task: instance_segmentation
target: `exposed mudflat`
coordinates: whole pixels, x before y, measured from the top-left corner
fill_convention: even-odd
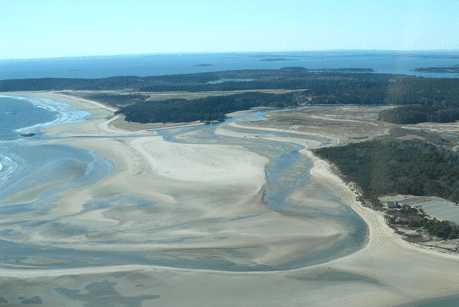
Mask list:
[[[111,171],[92,182],[63,191],[39,216],[26,212],[1,213],[0,237],[10,256],[1,258],[0,281],[0,303],[15,304],[41,303],[46,306],[100,306],[106,304],[124,306],[389,306],[458,293],[459,270],[451,270],[459,264],[457,258],[414,247],[397,237],[378,214],[359,205],[354,195],[332,171],[328,164],[312,155],[309,149],[341,142],[334,130],[303,129],[298,120],[293,129],[270,117],[255,111],[234,114],[234,118],[220,125],[198,125],[140,130],[138,125],[128,130],[113,125],[112,110],[92,102],[51,93],[42,95],[62,100],[91,113],[91,117],[83,122],[47,127],[46,134],[48,144],[73,147],[91,152],[112,165]],[[371,115],[360,119],[345,118],[355,131],[361,123],[373,127]],[[384,133],[387,127],[375,127],[375,134]],[[14,237],[9,228],[22,235]],[[340,121],[330,115],[327,121]]]

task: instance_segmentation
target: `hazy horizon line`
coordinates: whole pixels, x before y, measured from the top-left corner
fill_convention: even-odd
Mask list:
[[[48,60],[90,58],[97,58],[120,57],[127,56],[125,57],[146,56],[175,55],[200,55],[223,54],[268,54],[291,53],[299,53],[332,52],[398,52],[402,53],[415,52],[459,52],[459,49],[313,49],[309,50],[284,50],[262,51],[207,51],[165,52],[156,52],[134,53],[116,53],[98,54],[80,55],[58,56],[32,57],[4,58],[0,58],[0,61],[16,61],[39,60]]]

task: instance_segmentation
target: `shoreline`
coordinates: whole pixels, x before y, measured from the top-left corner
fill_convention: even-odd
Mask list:
[[[84,120],[91,114],[88,112],[79,110],[70,104],[62,103],[56,100],[48,99],[48,97],[43,95],[35,95],[35,92],[31,93],[23,92],[7,92],[0,95],[0,97],[12,98],[25,101],[37,108],[43,109],[49,112],[56,114],[55,118],[53,120],[19,128],[15,130],[17,133],[21,134],[33,132],[43,132],[47,128],[63,124],[72,123],[76,123]]]
[[[394,306],[424,299],[458,294],[459,272],[451,269],[459,264],[459,258],[423,249],[401,239],[385,222],[383,217],[371,209],[363,207],[356,199],[355,194],[334,171],[329,162],[320,159],[306,148],[300,152],[312,160],[311,175],[321,183],[333,187],[346,202],[364,221],[368,228],[368,242],[355,252],[323,263],[286,270],[277,270],[261,272],[230,271],[155,265],[125,265],[46,269],[4,267],[0,269],[0,277],[12,283],[38,284],[40,290],[59,287],[76,288],[74,283],[85,284],[107,280],[120,283],[119,288],[127,296],[131,295],[130,290],[141,279],[145,285],[140,287],[146,293],[154,288],[161,293],[161,303],[165,306],[178,306],[184,300],[173,295],[177,292],[193,294],[204,299],[188,301],[190,306],[202,306],[203,301],[217,306],[223,297],[230,302],[227,306],[241,305],[256,300],[265,306],[322,306],[338,305],[367,307],[369,296],[376,307]],[[73,146],[87,148],[103,154],[106,159],[116,161],[112,175],[90,189],[74,191],[66,197],[65,204],[56,208],[54,214],[72,215],[80,211],[82,202],[108,189],[107,195],[117,187],[129,187],[150,197],[161,199],[172,207],[178,200],[169,196],[164,179],[156,176],[151,167],[145,168],[142,156],[131,148],[131,139],[123,136],[132,135],[140,142],[139,146],[149,138],[154,141],[148,146],[153,147],[160,143],[161,136],[143,131],[134,132],[124,131],[110,124],[114,117],[107,109],[91,104],[85,107],[94,111],[88,120],[46,128],[46,133],[66,137],[62,141]],[[259,209],[262,205],[256,195],[249,200],[244,197],[253,194],[255,189],[241,191],[238,186],[234,191],[220,190],[219,194],[245,194],[236,208],[224,208],[239,213]],[[103,210],[79,216],[83,220],[96,224],[110,225],[117,231],[124,226],[113,220],[114,216],[103,216]],[[214,205],[199,207],[207,218],[215,218]],[[248,231],[236,224],[228,233]],[[265,232],[270,230],[265,223],[260,225],[257,231]],[[170,229],[157,235],[167,238],[174,230]],[[103,142],[91,136],[98,135],[103,130]],[[154,149],[147,146],[143,148],[149,156]],[[187,235],[195,235],[190,229],[180,230]],[[183,187],[179,181],[173,181],[178,188]],[[77,105],[83,106],[86,102],[73,101]],[[281,232],[284,228],[274,228],[273,232]],[[252,178],[245,178],[246,182],[254,183]],[[78,239],[66,243],[79,244]],[[289,250],[289,246],[274,247]],[[136,227],[142,223],[125,226]],[[222,237],[217,242],[226,243]],[[305,233],[308,229],[297,228]],[[37,233],[37,240],[43,239]],[[212,156],[203,160],[213,160]],[[270,214],[263,211],[262,216]],[[193,190],[200,186],[194,185]]]
[[[66,131],[70,126],[72,131],[83,131],[77,134],[79,137],[85,135],[96,135],[93,133],[102,129],[104,134],[107,138],[112,135],[120,135],[131,132],[116,128],[109,124],[117,117],[110,113],[108,115],[104,107],[103,110],[96,109],[96,114],[92,113],[89,119],[83,122],[77,123],[70,123],[56,127],[48,127],[46,132],[71,137],[73,133],[69,135]],[[120,156],[118,157],[113,156],[114,152],[106,156],[108,147],[102,149],[96,142],[88,138],[78,138],[70,143],[66,140],[65,144],[70,144],[77,147],[90,148],[102,154],[105,159],[117,161],[121,163],[114,163],[114,167],[112,177],[103,179],[98,185],[102,187],[107,184],[124,180],[123,176],[127,175],[126,172],[131,167],[127,166],[132,163],[123,158],[126,161],[119,161]],[[246,196],[250,198],[260,194],[261,187],[264,183],[264,178],[256,174],[255,169],[259,169],[264,171],[265,168],[252,162],[249,164],[256,168],[251,171],[246,167],[242,167],[247,170],[235,176],[233,180],[230,176],[230,182],[241,180],[235,178],[250,177],[245,185],[249,188],[254,185],[254,190]],[[144,143],[156,142],[155,139],[163,139],[160,136],[148,134],[144,139],[135,140],[137,136],[133,139],[126,140],[129,144],[129,146],[146,159],[151,169],[157,172],[156,166],[149,159],[149,155],[151,155],[153,147],[144,151]],[[89,199],[90,195],[86,192],[82,192],[81,196],[77,196],[73,195],[68,198],[67,205],[61,208],[58,208],[56,212],[61,212],[67,214],[80,212],[82,208],[78,199]],[[231,156],[229,151],[231,147],[225,148],[225,145],[177,145],[172,145],[181,151],[188,147],[193,151],[202,147],[212,149],[214,151],[219,148]],[[57,98],[64,99],[69,103],[76,103],[75,107],[78,107],[80,103],[87,103],[86,99],[82,101],[73,97],[67,98],[65,95],[52,93],[33,93],[33,95],[44,96],[48,98]],[[225,166],[226,172],[230,175],[234,173],[229,169],[238,169],[238,167]],[[165,169],[160,165],[162,168],[159,173],[168,176],[169,169]],[[172,177],[175,181],[181,177],[188,178],[186,173],[178,176],[175,175]],[[153,196],[167,200],[166,195],[157,194]],[[99,107],[99,103],[89,105],[90,110],[84,109],[88,111],[93,110],[93,106]],[[199,177],[193,176],[187,180],[200,181]],[[211,183],[215,183],[215,179],[209,178],[206,182]],[[238,156],[243,154],[234,152],[233,156]],[[216,162],[215,157],[207,160]],[[157,146],[163,143],[162,141],[155,145],[150,146]],[[247,156],[249,152],[244,152],[243,156]],[[214,152],[218,156],[223,156],[220,153]],[[227,166],[228,161],[221,164]],[[267,163],[267,161],[263,161],[263,165]],[[176,168],[177,164],[175,163],[173,168]],[[193,158],[193,163],[197,160]],[[243,210],[251,209],[249,207]],[[241,195],[245,195],[244,191]],[[184,155],[189,157],[189,154]],[[239,186],[242,183],[238,182]],[[91,246],[86,247],[91,249]],[[109,141],[107,139],[103,142]],[[251,178],[255,175],[254,179]],[[114,142],[110,141],[110,144]],[[167,141],[165,144],[169,144]],[[198,156],[203,154],[198,154]],[[329,261],[328,259],[325,263]]]
[[[372,234],[381,232],[386,236],[390,236],[407,248],[413,248],[421,252],[454,259],[459,259],[457,254],[444,251],[434,247],[429,247],[422,244],[410,242],[406,241],[399,235],[384,221],[384,217],[380,214],[372,209],[364,207],[356,199],[357,194],[351,190],[347,184],[333,170],[330,163],[317,157],[309,149],[301,150],[313,163],[311,174],[330,182],[334,182],[335,186],[342,190],[349,205],[365,222],[368,228],[368,243],[360,249],[343,257],[352,257],[353,254],[367,248],[372,240]],[[118,115],[114,114],[117,109],[95,101],[68,95],[53,91],[51,92],[46,91],[44,92],[11,92],[5,93],[4,97],[18,97],[24,99],[28,97],[36,97],[46,99],[62,99],[72,106],[76,108],[89,104],[92,108],[86,108],[84,112],[88,112],[87,118],[96,116],[100,114],[91,113],[91,109],[107,111],[111,114],[104,116],[104,122],[98,124],[98,128],[102,128],[107,133],[131,133],[131,131],[125,130],[117,126],[113,126],[113,122],[118,119]],[[306,133],[281,129],[267,128],[247,126],[237,123],[230,123],[229,126],[239,128],[265,131],[282,132],[297,135],[310,135],[323,137],[328,139],[332,137],[313,133]],[[79,124],[84,125],[85,118],[81,119],[59,122],[58,119],[43,124],[43,131],[47,134],[47,130],[58,129],[60,125],[75,124]],[[333,262],[342,258],[337,258],[328,262]],[[167,129],[171,127],[166,126],[162,129]],[[194,124],[182,126],[194,126]],[[26,127],[23,129],[28,129],[31,127]],[[35,126],[41,126],[41,123]]]
[[[329,182],[334,182],[334,185],[340,189],[352,210],[358,214],[364,221],[368,228],[368,242],[360,249],[350,254],[342,257],[344,258],[349,257],[369,247],[375,233],[385,236],[390,236],[396,241],[404,247],[418,250],[420,252],[455,259],[459,259],[456,254],[440,250],[434,247],[428,247],[421,244],[406,241],[399,235],[384,221],[384,217],[380,214],[372,209],[364,207],[356,199],[357,194],[351,190],[347,184],[343,181],[339,175],[334,172],[330,163],[317,157],[309,149],[305,149],[301,151],[314,163],[310,173]],[[92,109],[107,111],[111,113],[109,116],[104,116],[104,123],[99,123],[98,128],[104,128],[103,130],[108,133],[131,133],[129,131],[113,125],[113,121],[117,120],[116,109],[98,102],[93,101],[56,92],[49,92],[16,92],[6,93],[5,97],[9,94],[16,96],[21,95],[27,97],[35,97],[53,99],[62,99],[71,105],[77,108],[82,105],[88,104],[93,107],[85,109],[85,112],[89,112],[89,118],[99,114],[90,113]],[[237,123],[230,123],[229,126],[239,128],[265,131],[282,132],[297,135],[310,135],[323,137],[328,139],[331,137],[318,134],[280,129],[247,126]],[[74,121],[51,124],[50,126],[44,126],[44,131],[51,129],[59,128],[58,126],[69,124],[83,125],[85,120],[81,121]],[[336,258],[325,263],[337,261],[342,258]],[[166,126],[162,129],[167,129],[171,127]],[[195,126],[193,124],[183,126]]]
[[[62,131],[68,130],[68,125],[72,125],[72,130],[80,130],[81,127],[90,125],[92,128],[101,129],[109,136],[110,134],[115,133],[118,135],[121,133],[128,133],[130,132],[114,127],[110,124],[117,117],[112,114],[108,115],[105,111],[110,111],[106,108],[102,108],[103,110],[102,114],[96,113],[97,114],[91,113],[89,119],[82,122],[72,122],[61,125],[50,127],[46,127],[46,133],[50,132],[53,134],[57,133],[62,135]],[[55,93],[33,93],[34,97],[44,97],[58,99],[56,98],[64,99],[66,102],[71,104],[76,102],[75,107],[79,107],[79,103],[87,103],[86,99],[82,101],[73,97],[68,97],[59,93],[55,96]],[[89,144],[87,140],[78,140],[71,145],[78,147],[88,148],[88,144],[91,150],[99,151],[101,149],[93,144]],[[148,158],[148,153],[143,150],[142,145],[148,139],[142,140],[139,139],[140,143],[138,142],[132,147],[144,156]],[[68,214],[72,212],[77,212],[81,210],[81,206],[76,206],[76,202],[75,205],[70,205],[69,210],[63,211]],[[122,171],[123,167],[118,167],[115,162],[115,168],[112,177],[118,176],[123,173]],[[254,195],[260,193],[261,182],[264,182],[264,179],[260,178],[256,180],[258,188],[255,191]],[[86,109],[84,110],[91,111],[93,106],[99,107],[101,106],[97,103],[90,105],[91,110]],[[282,271],[289,271],[303,268],[302,268],[289,269],[285,269]],[[110,177],[103,180],[104,181],[111,181]],[[305,267],[312,267],[316,264],[308,265]],[[264,169],[264,167],[257,166],[256,168]],[[275,272],[278,270],[270,270],[271,272]],[[217,272],[223,272],[219,270],[214,270]],[[158,137],[153,135],[149,137]],[[329,262],[328,259],[324,264]],[[86,247],[90,249],[90,245]],[[248,172],[253,174],[253,171]],[[87,129],[83,129],[84,132]],[[181,148],[184,145],[180,145]],[[106,150],[102,150],[103,153]],[[264,164],[267,163],[265,160]]]
[[[386,222],[383,215],[376,211],[370,208],[364,207],[361,202],[357,201],[357,192],[353,191],[349,185],[344,182],[340,175],[335,172],[331,163],[316,156],[312,151],[306,149],[302,151],[313,161],[314,165],[310,173],[315,173],[320,177],[326,177],[330,181],[334,181],[336,187],[342,188],[347,196],[348,202],[353,211],[355,212],[364,220],[368,227],[368,244],[363,249],[367,248],[371,241],[372,233],[385,236],[390,236],[402,246],[406,248],[414,249],[422,253],[426,253],[430,255],[445,257],[450,259],[459,260],[459,254],[438,247],[425,245],[421,243],[410,242],[406,240],[400,235],[395,232]],[[267,128],[241,125],[236,123],[229,124],[234,127],[253,130],[280,132],[288,133],[294,135],[304,135],[319,136],[333,140],[332,136],[315,133],[297,131],[272,128]],[[333,141],[334,145],[340,144],[340,140]],[[343,257],[349,257],[353,254],[351,254]],[[322,144],[317,147],[322,147]]]
[[[312,170],[320,176],[324,177],[328,177],[330,181],[335,181],[336,185],[341,187],[348,193],[351,207],[365,222],[368,226],[369,235],[368,236],[369,242],[363,249],[369,248],[372,242],[389,237],[395,242],[404,248],[415,249],[417,252],[424,253],[435,256],[444,257],[456,260],[459,260],[458,254],[451,254],[436,248],[429,248],[421,244],[410,242],[405,240],[392,229],[385,221],[383,215],[370,208],[364,207],[360,202],[356,200],[358,194],[350,189],[349,185],[344,182],[339,175],[332,170],[333,168],[330,163],[315,156],[312,152],[308,151],[307,155],[310,155],[315,164],[314,165],[318,164],[316,168]]]

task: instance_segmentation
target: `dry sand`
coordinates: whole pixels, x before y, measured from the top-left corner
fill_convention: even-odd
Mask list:
[[[84,123],[52,128],[49,133],[70,136],[73,132],[104,135],[105,139],[69,139],[70,144],[94,150],[106,158],[115,162],[115,173],[90,188],[72,192],[53,212],[56,216],[67,216],[67,222],[89,225],[96,231],[110,227],[121,235],[117,239],[128,239],[138,244],[138,249],[161,249],[167,247],[157,243],[145,244],[145,235],[151,227],[190,223],[187,227],[155,232],[156,236],[172,240],[186,235],[193,238],[190,244],[165,244],[174,248],[251,246],[246,251],[250,256],[242,257],[241,262],[251,259],[256,262],[273,264],[296,256],[298,246],[307,243],[308,233],[335,233],[336,225],[319,223],[311,224],[270,212],[260,203],[260,190],[264,182],[263,169],[267,159],[237,147],[217,145],[187,145],[167,143],[161,137],[141,132],[136,137],[124,138],[115,136],[127,133],[107,124],[111,110],[97,109],[90,120]],[[422,299],[459,293],[459,259],[414,246],[402,240],[386,225],[381,215],[360,205],[351,190],[332,171],[330,165],[316,157],[307,148],[302,152],[314,162],[311,172],[313,182],[330,187],[365,220],[369,228],[368,245],[353,254],[325,263],[292,270],[265,272],[228,272],[155,266],[114,266],[99,268],[28,270],[10,268],[0,270],[0,286],[7,291],[0,295],[11,301],[21,295],[29,297],[39,295],[48,306],[81,306],[86,303],[133,305],[134,300],[142,306],[391,306]],[[90,216],[78,215],[84,202],[89,199],[112,195],[126,190],[157,201],[162,211],[161,219],[153,222],[145,213],[134,208],[122,216],[113,214],[109,218],[101,212],[93,212]],[[52,238],[41,236],[39,231],[36,237],[45,244],[68,244],[82,248],[100,247],[96,240],[93,246],[88,238]],[[242,214],[253,214],[257,217],[243,222],[230,220]],[[285,142],[301,142],[308,145],[307,135],[300,135],[306,140],[284,137]],[[208,217],[226,218],[225,223],[209,223]],[[187,192],[187,207],[177,207],[183,200],[180,195]],[[85,106],[87,101],[71,98],[70,102]],[[95,290],[104,284],[104,297]],[[136,248],[133,244],[116,248]],[[106,226],[116,221],[116,227]],[[64,97],[47,94],[60,99]],[[160,297],[146,297],[153,294]]]

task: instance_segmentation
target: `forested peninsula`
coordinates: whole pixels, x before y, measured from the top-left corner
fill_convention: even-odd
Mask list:
[[[300,67],[287,67],[282,69],[266,70],[243,70],[146,77],[125,76],[97,79],[76,79],[56,78],[0,80],[0,91],[96,91],[95,95],[87,94],[87,98],[110,104],[119,108],[129,121],[148,122],[210,121],[223,119],[227,113],[257,107],[292,107],[309,104],[399,105],[408,107],[385,112],[381,116],[381,120],[397,123],[413,123],[429,121],[448,122],[457,120],[459,115],[459,79],[437,78],[425,78],[410,76],[373,73],[371,70],[358,68],[312,70]],[[148,92],[214,92],[218,98],[175,100],[166,99],[162,102],[148,103]],[[262,90],[300,91],[302,93],[273,95],[258,92]],[[221,95],[217,93],[238,91],[233,98],[226,93]],[[184,110],[184,114],[170,115],[178,109]]]
[[[394,195],[437,196],[458,203],[459,199],[459,153],[419,140],[400,140],[390,137],[385,137],[365,142],[354,143],[343,146],[321,148],[314,151],[317,155],[333,163],[346,181],[354,183],[359,187],[361,195],[361,201],[368,206],[378,210],[383,210],[383,205],[379,198],[388,195]],[[423,211],[407,206],[398,209],[386,208],[386,218],[389,224],[423,230],[434,236],[444,239],[454,239],[459,238],[459,226],[453,223],[430,218]]]

